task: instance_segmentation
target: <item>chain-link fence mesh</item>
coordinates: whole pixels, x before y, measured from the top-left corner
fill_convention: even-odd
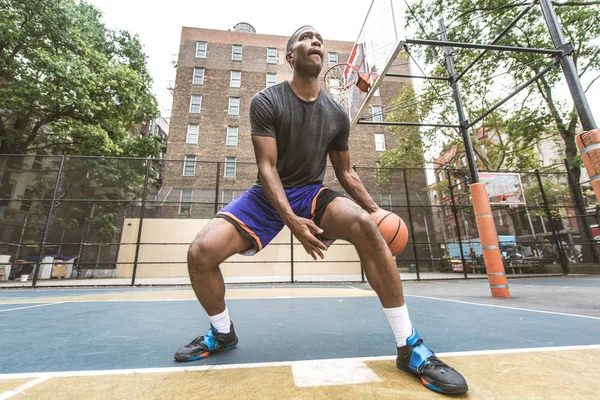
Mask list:
[[[61,156],[0,156],[0,282],[24,280],[23,284],[50,285],[70,280],[76,282],[98,278],[110,284],[157,283],[189,283],[186,259],[189,244],[212,216],[247,190],[258,179],[255,163],[208,162],[192,159],[178,160]],[[486,275],[469,189],[469,175],[463,170],[392,169],[355,166],[355,170],[369,193],[380,206],[401,216],[409,228],[409,242],[404,252],[396,257],[397,266],[404,279],[443,279]],[[493,199],[492,210],[507,274],[540,274],[576,271],[595,272],[598,246],[595,238],[600,236],[596,202],[590,199],[583,214],[571,199],[568,176],[564,173],[518,172],[522,186],[523,202]],[[221,266],[227,282],[360,281],[365,279],[356,251],[348,242],[338,241],[328,250],[325,260],[313,261],[285,228],[268,247],[253,257],[234,256]],[[323,184],[334,190],[344,192],[332,168],[328,166]]]

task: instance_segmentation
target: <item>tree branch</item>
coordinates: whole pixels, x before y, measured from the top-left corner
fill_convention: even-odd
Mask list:
[[[583,71],[579,74],[579,78],[581,78],[587,71],[592,64],[600,54],[600,48],[598,48],[589,58],[589,62],[583,67],[581,71]]]
[[[600,75],[597,76],[597,77],[592,80],[592,81],[584,91],[585,92],[587,92],[592,85],[600,78]]]

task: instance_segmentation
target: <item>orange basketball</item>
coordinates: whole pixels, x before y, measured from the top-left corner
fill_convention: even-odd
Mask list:
[[[408,239],[408,230],[406,225],[402,219],[397,215],[391,212],[384,210],[380,210],[371,214],[375,221],[379,230],[391,251],[394,256],[401,253],[407,245]]]

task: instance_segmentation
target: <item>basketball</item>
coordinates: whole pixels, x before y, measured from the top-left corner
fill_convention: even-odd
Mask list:
[[[406,246],[408,241],[408,230],[404,221],[397,214],[384,210],[380,210],[371,214],[377,225],[380,232],[394,256],[400,254]]]

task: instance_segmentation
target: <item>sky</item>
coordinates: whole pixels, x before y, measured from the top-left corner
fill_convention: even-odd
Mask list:
[[[232,29],[236,23],[247,22],[254,26],[257,33],[287,36],[291,35],[298,27],[307,24],[315,26],[322,34],[325,40],[330,39],[355,42],[372,0],[324,0],[309,2],[288,2],[280,0],[228,0],[218,1],[196,0],[171,0],[163,2],[154,2],[146,0],[88,0],[103,12],[103,22],[109,27],[123,29],[139,36],[148,57],[148,67],[154,81],[154,91],[159,103],[159,109],[164,117],[169,117],[172,105],[172,97],[167,88],[170,84],[174,86],[175,70],[172,63],[177,57],[182,26],[198,27],[223,30]],[[600,126],[600,80],[598,80],[587,95],[596,123]],[[559,89],[556,96],[569,101],[568,92],[565,88]],[[416,81],[417,89],[422,82]],[[417,68],[413,66],[413,72],[418,72]],[[431,20],[422,23],[433,23]]]

